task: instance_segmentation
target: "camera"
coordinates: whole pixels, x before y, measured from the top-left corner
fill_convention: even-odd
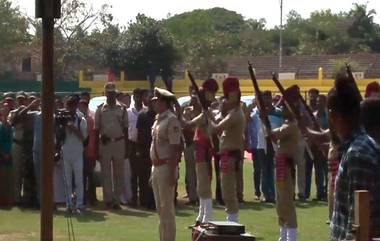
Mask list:
[[[57,110],[56,110],[54,118],[55,124],[56,147],[55,161],[57,162],[59,161],[61,156],[60,155],[61,148],[66,138],[66,126],[67,126],[69,122],[73,122],[75,120],[75,116],[72,116],[68,110],[64,109],[59,109]]]
[[[67,126],[68,123],[74,121],[75,119],[75,117],[71,115],[69,111],[65,109],[57,109],[55,113],[55,122],[56,126],[60,126],[63,127]]]

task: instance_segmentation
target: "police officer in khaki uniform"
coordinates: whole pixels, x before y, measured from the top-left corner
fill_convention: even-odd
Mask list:
[[[128,115],[125,107],[116,100],[116,87],[114,83],[107,83],[105,86],[105,94],[107,98],[106,102],[99,106],[95,114],[95,128],[98,134],[98,159],[101,165],[103,192],[104,201],[107,208],[120,209],[120,199],[124,186],[125,179],[124,176],[124,161],[126,149],[125,142],[128,137]]]
[[[177,116],[172,113],[170,108],[175,98],[173,94],[166,90],[158,88],[155,88],[155,95],[152,99],[154,108],[158,114],[152,128],[152,142],[150,151],[150,155],[153,166],[152,165],[151,181],[155,199],[157,211],[159,216],[159,231],[160,241],[175,241],[176,232],[174,200],[175,190],[178,174],[178,160],[180,159],[181,151],[181,126]]]
[[[226,206],[227,218],[228,221],[238,222],[238,215],[239,207],[237,195],[237,174],[239,170],[240,164],[243,160],[245,124],[245,116],[240,104],[240,98],[241,94],[238,79],[234,77],[229,77],[223,81],[223,88],[224,96],[226,99],[226,110],[227,115],[217,124],[212,123],[210,118],[211,127],[214,132],[221,133],[220,138],[220,152],[221,158],[220,162],[221,178],[222,196]],[[208,117],[211,117],[210,112]]]

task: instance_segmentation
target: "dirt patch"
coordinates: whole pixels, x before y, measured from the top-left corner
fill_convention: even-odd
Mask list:
[[[8,240],[16,241],[20,241],[27,240],[27,234],[15,233],[11,233],[7,234],[0,234],[0,241],[10,241]]]

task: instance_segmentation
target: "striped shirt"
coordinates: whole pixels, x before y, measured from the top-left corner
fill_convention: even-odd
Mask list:
[[[352,230],[352,226],[354,223],[354,194],[355,190],[368,190],[371,196],[370,203],[371,210],[370,211],[371,224],[372,230],[380,228],[380,154],[380,147],[375,141],[361,130],[356,132],[353,136],[342,145],[342,157],[338,172],[336,179],[336,189],[334,201],[334,209],[330,226],[331,228],[331,240],[336,241],[345,240],[351,238]]]

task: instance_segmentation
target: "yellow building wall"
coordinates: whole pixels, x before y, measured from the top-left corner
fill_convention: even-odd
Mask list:
[[[327,93],[332,88],[334,81],[333,79],[322,79],[319,73],[319,79],[309,79],[287,80],[283,80],[281,81],[285,88],[294,85],[298,85],[302,92],[306,92],[311,88],[315,88],[319,89],[321,93]],[[149,89],[150,87],[148,80],[136,81],[130,81],[125,79],[125,75],[122,71],[120,80],[115,81],[118,91],[131,92],[136,88],[144,88]],[[79,82],[79,86],[82,88],[89,88],[94,96],[98,96],[103,95],[103,90],[106,80],[100,81],[85,80],[83,71],[80,71]],[[173,92],[179,97],[188,95],[188,88],[191,84],[186,74],[183,80],[173,80]],[[250,79],[240,79],[240,83],[242,95],[253,95],[254,93],[252,82]],[[271,79],[263,79],[258,81],[261,90],[269,90],[275,93],[279,93],[277,88]],[[363,93],[368,83],[376,81],[380,84],[380,79],[364,79],[356,81],[360,91]],[[165,88],[165,84],[160,80],[155,83],[155,87]],[[218,81],[220,88],[219,87],[220,96],[222,93],[222,81]],[[196,81],[200,87],[204,80],[196,80]]]

